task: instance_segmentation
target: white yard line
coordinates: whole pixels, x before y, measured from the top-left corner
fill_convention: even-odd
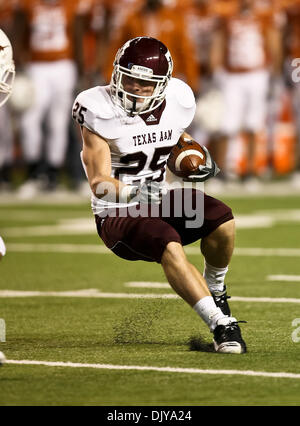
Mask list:
[[[15,243],[7,243],[8,252],[31,252],[33,253],[37,252],[52,253],[76,253],[99,254],[113,254],[106,246],[99,244],[49,244]],[[258,257],[262,256],[291,257],[300,257],[300,248],[235,248],[234,255],[237,256],[251,256]],[[185,247],[184,249],[187,255],[200,255],[200,248],[196,247]]]
[[[47,253],[72,253],[101,254],[113,254],[106,246],[99,244],[100,245],[76,244],[38,244],[16,243],[8,243],[6,244],[8,252],[21,252],[36,253],[40,252]]]
[[[37,291],[24,291],[4,290],[0,290],[0,298],[19,298],[42,297],[64,297],[87,298],[105,298],[128,299],[139,299],[143,298],[148,299],[180,299],[175,293],[159,294],[146,294],[124,293],[118,293],[102,292],[98,290],[94,289],[88,289],[86,290],[64,291],[43,291],[45,292]]]
[[[96,364],[65,362],[34,361],[32,360],[7,360],[6,364],[23,365],[32,365],[52,367],[84,368],[115,370],[125,370],[148,371],[172,373],[193,374],[226,375],[237,375],[257,377],[277,378],[300,379],[300,374],[284,372],[270,372],[246,370],[228,370],[206,369],[187,368],[169,367],[144,366],[126,365]]]
[[[120,293],[102,292],[97,289],[82,289],[84,290],[64,291],[29,291],[7,290],[0,290],[0,298],[20,298],[43,297],[62,297],[85,298],[99,298],[128,299],[169,299],[182,300],[174,293],[165,293],[161,294],[155,293],[149,294],[127,293]],[[300,298],[281,298],[259,297],[245,297],[233,296],[230,300],[234,302],[247,302],[270,303],[287,303],[300,304]]]
[[[283,257],[299,257],[300,255],[300,249],[298,248],[236,248],[234,252],[234,255],[241,256],[256,256],[258,257],[263,256],[272,257],[270,256]]]
[[[260,297],[243,297],[235,296],[230,298],[230,301],[243,302],[249,302],[268,303],[294,303],[298,304],[300,303],[300,299],[298,298],[280,298]]]
[[[268,275],[267,278],[268,281],[276,281],[283,282],[281,281],[290,282],[300,282],[300,275]]]
[[[74,219],[67,220],[61,219],[58,224],[54,225],[48,225],[21,227],[16,227],[6,228],[3,232],[4,237],[20,237],[43,236],[49,236],[72,235],[88,235],[96,233],[96,226],[92,220]]]

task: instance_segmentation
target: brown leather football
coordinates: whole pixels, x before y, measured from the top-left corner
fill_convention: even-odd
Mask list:
[[[167,161],[167,165],[171,172],[177,176],[185,178],[193,174],[196,174],[200,165],[206,165],[206,154],[201,145],[196,142],[192,140],[188,140],[181,137],[177,143],[172,149],[169,156]]]

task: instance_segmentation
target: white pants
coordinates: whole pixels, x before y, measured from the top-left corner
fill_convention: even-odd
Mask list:
[[[255,133],[263,129],[265,123],[267,108],[267,96],[269,85],[269,72],[265,70],[260,70],[246,73],[224,73],[220,82],[221,90],[223,95],[224,111],[221,127],[221,131],[227,135],[232,136],[244,129]]]
[[[0,109],[0,168],[6,164],[12,164],[13,160],[13,134],[11,114],[10,113],[9,108],[6,103]]]
[[[33,83],[35,92],[34,96],[33,105],[21,116],[21,129],[23,153],[26,162],[31,163],[39,161],[41,157],[44,144],[42,123],[45,122],[46,126],[45,153],[46,159],[51,166],[56,167],[60,167],[64,164],[66,150],[68,141],[68,129],[77,76],[75,64],[71,61],[67,60],[62,61],[33,63],[28,66],[27,72]]]

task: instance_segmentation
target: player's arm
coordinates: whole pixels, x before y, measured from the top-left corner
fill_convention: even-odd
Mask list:
[[[136,188],[132,186],[123,184],[120,180],[111,177],[111,155],[109,146],[106,140],[98,135],[83,127],[81,129],[83,140],[83,147],[82,158],[86,171],[89,183],[93,193],[98,198],[105,198],[106,201],[117,202],[129,202],[136,193]]]

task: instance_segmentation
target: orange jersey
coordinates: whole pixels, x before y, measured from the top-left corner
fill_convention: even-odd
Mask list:
[[[282,2],[285,1],[299,1],[297,0],[252,0],[252,5],[256,13],[257,13],[261,16],[270,16],[275,14],[273,13],[278,13],[282,7]],[[213,11],[220,16],[225,17],[233,16],[234,14],[238,13],[240,2],[239,0],[212,0],[210,5]]]
[[[110,53],[107,58],[106,77],[109,80],[112,70],[112,64],[117,51],[127,40],[141,36],[148,36],[156,38],[163,42],[169,50],[173,58],[174,64],[174,71],[173,75],[186,80],[193,90],[198,90],[199,71],[195,56],[195,48],[193,42],[188,38],[187,33],[190,27],[186,26],[182,15],[177,13],[177,8],[162,7],[155,12],[146,12],[142,9],[138,9],[128,16],[109,49]]]
[[[89,4],[89,0],[58,0],[54,1],[36,0],[20,0],[19,8],[25,13],[29,29],[28,42],[28,46],[30,54],[30,60],[35,61],[53,61],[65,59],[73,59],[73,29],[74,19],[77,13],[85,13]]]
[[[221,17],[226,17],[234,15],[237,12],[238,8],[238,1],[236,0],[215,0],[211,2],[211,7],[214,13]]]
[[[227,71],[232,72],[247,72],[265,68],[268,64],[269,61],[267,47],[267,31],[271,23],[268,17],[252,13],[237,14],[227,18],[224,21],[224,37],[225,45],[224,66]]]
[[[281,8],[284,9],[289,8],[287,7],[293,6],[299,4],[300,0],[278,0],[279,3]]]

